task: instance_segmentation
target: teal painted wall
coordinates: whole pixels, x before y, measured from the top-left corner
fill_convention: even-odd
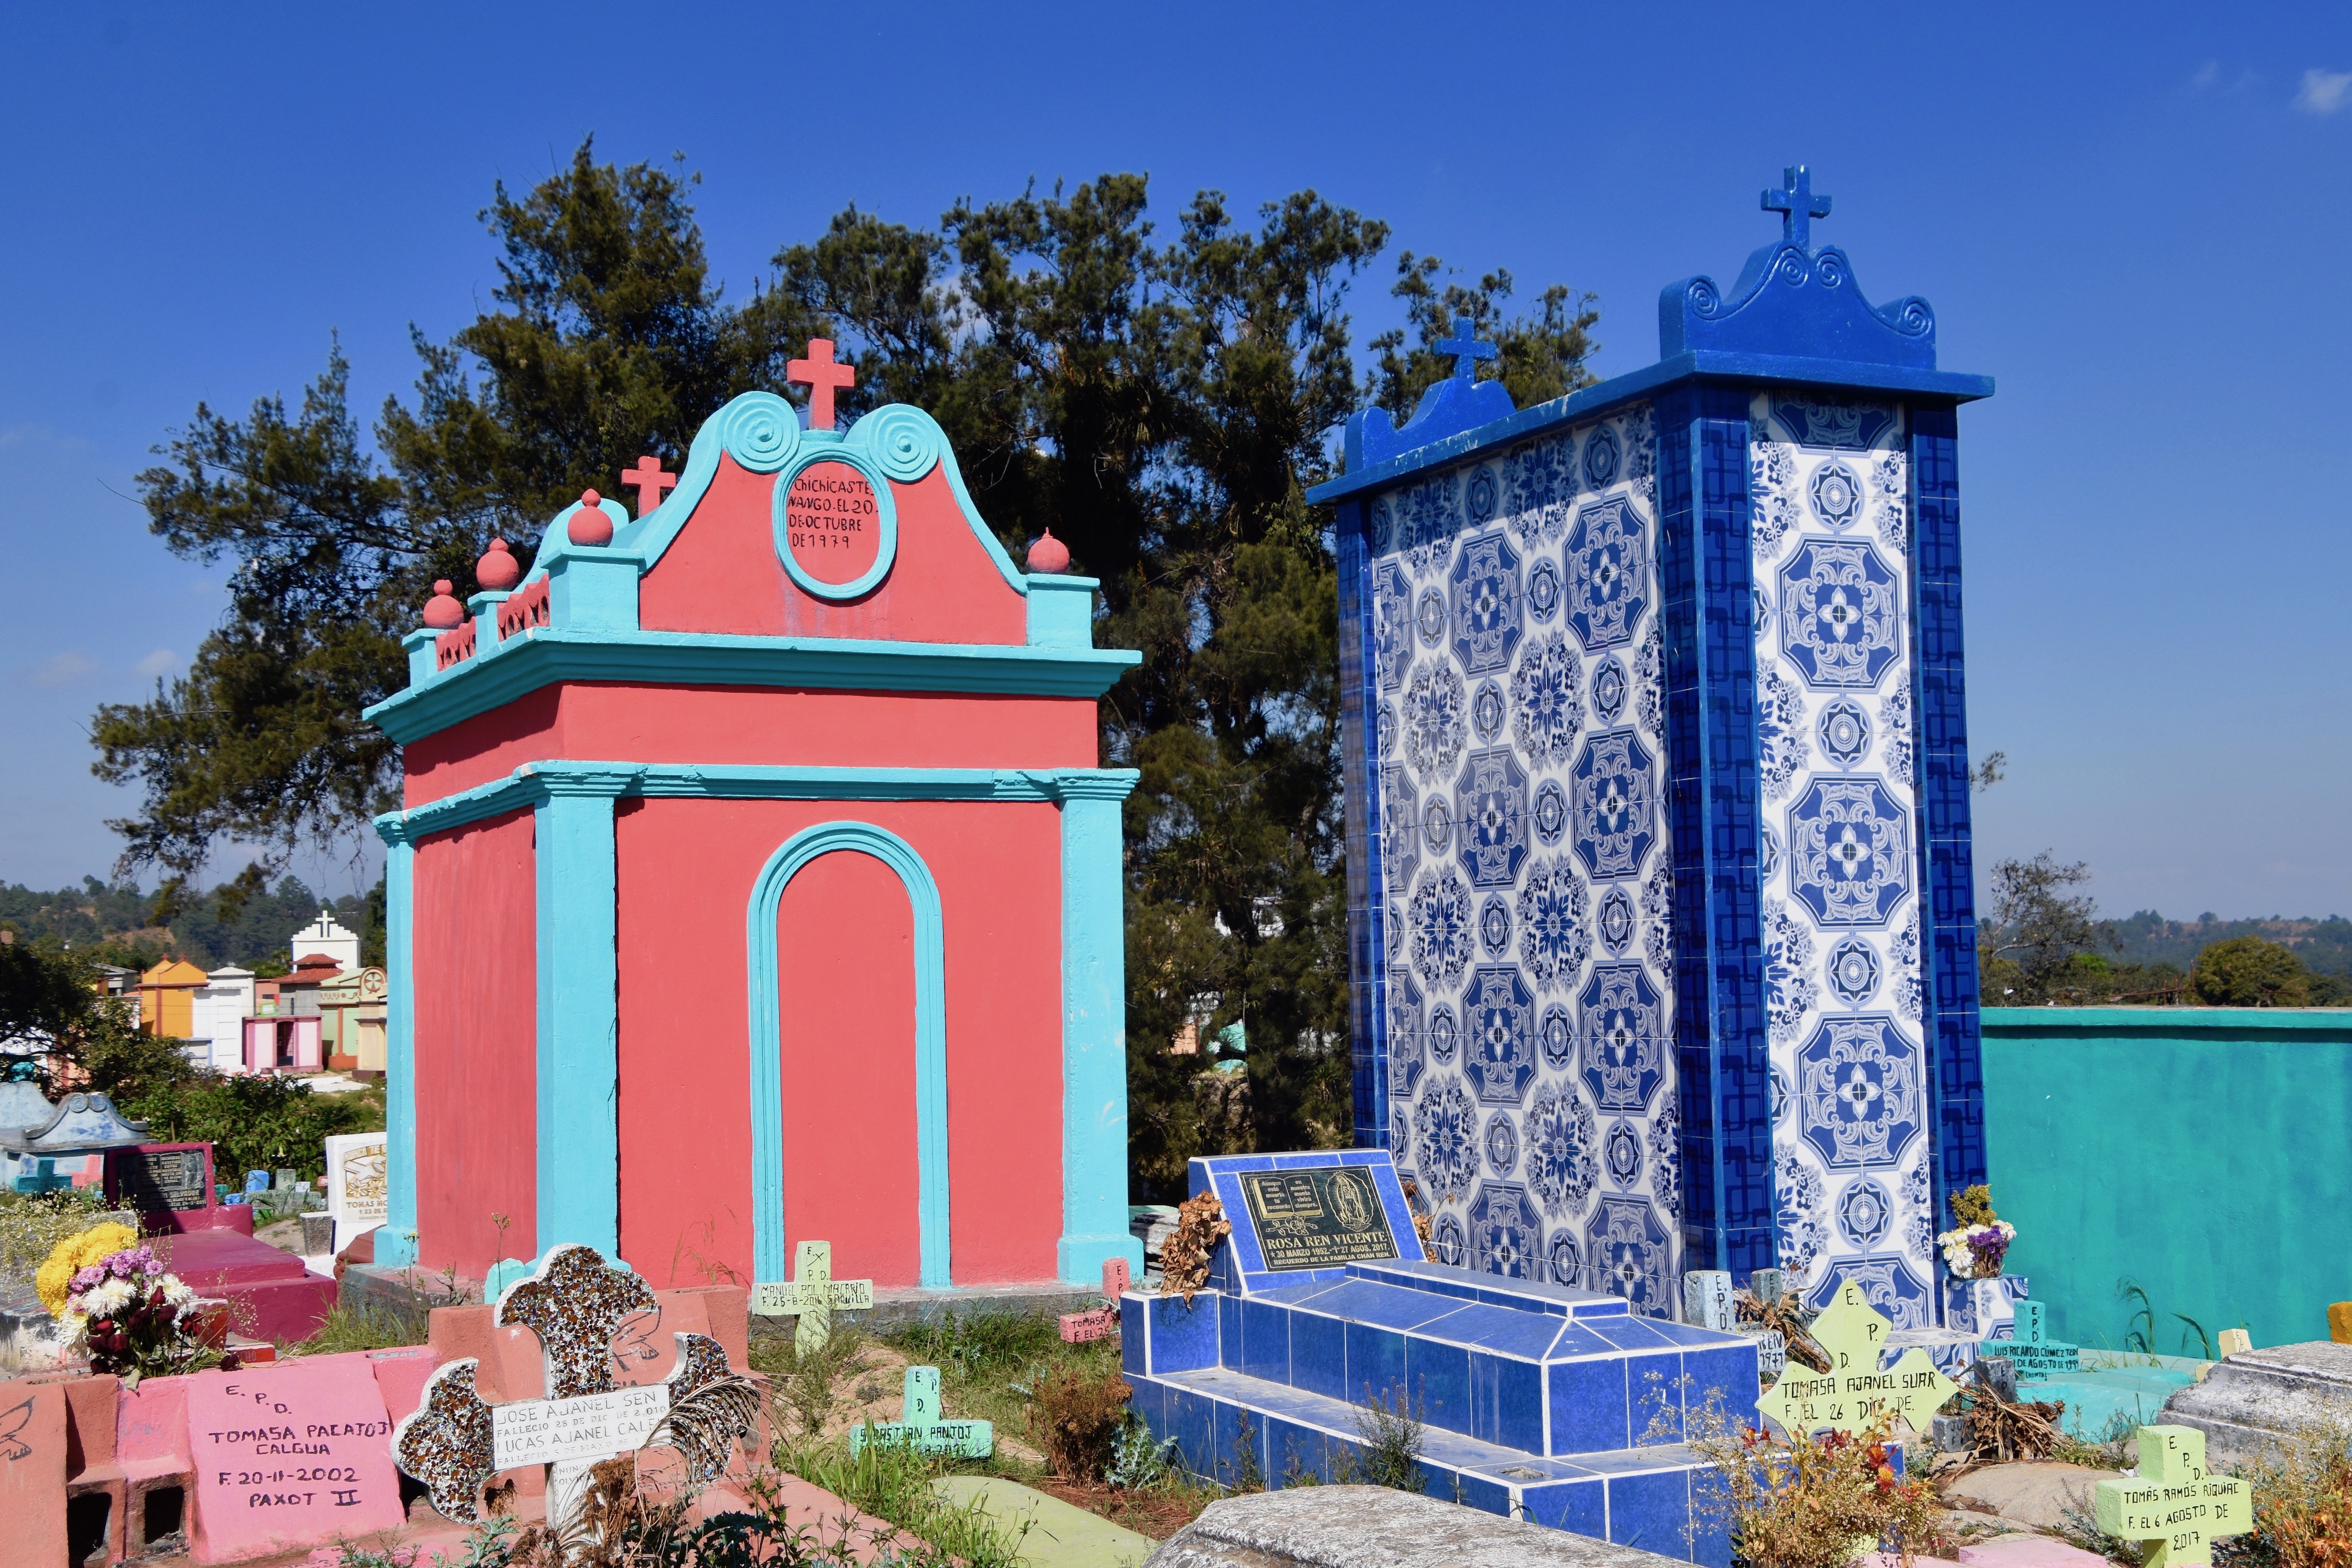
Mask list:
[[[2210,1333],[2243,1325],[2259,1346],[2326,1338],[2326,1304],[2352,1298],[2352,1009],[1985,1009],[1982,1026],[1988,1160],[1995,1209],[2019,1228],[2008,1270],[2029,1277],[2032,1297],[2050,1302],[2052,1333],[2090,1346],[2122,1348],[2139,1304],[2118,1294],[2125,1278],[2142,1285],[2157,1313],[2157,1353],[2200,1354],[2197,1338],[2173,1313],[2193,1319]]]

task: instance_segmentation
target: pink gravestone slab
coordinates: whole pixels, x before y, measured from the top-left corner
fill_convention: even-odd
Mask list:
[[[391,1425],[375,1375],[365,1359],[338,1357],[239,1372],[205,1373],[189,1380],[187,1408],[196,1485],[191,1554],[197,1563],[218,1563],[289,1552],[402,1525],[404,1517],[389,1448]]]
[[[1960,1547],[1958,1555],[1961,1563],[1972,1568],[2108,1568],[2105,1558],[2051,1538],[2020,1533],[2005,1536],[1983,1544]]]
[[[1119,1315],[1118,1300],[1130,1285],[1130,1267],[1123,1257],[1106,1260],[1103,1266],[1102,1292],[1109,1304],[1100,1309],[1062,1315],[1057,1319],[1061,1337],[1067,1343],[1086,1343],[1115,1336],[1118,1332]]]

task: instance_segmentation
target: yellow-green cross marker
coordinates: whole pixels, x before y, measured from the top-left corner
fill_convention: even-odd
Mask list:
[[[1775,1386],[1759,1400],[1757,1407],[1793,1437],[1828,1428],[1853,1436],[1884,1416],[1901,1416],[1916,1431],[1926,1431],[1930,1416],[1959,1386],[1937,1370],[1925,1352],[1914,1346],[1886,1370],[1880,1370],[1881,1352],[1893,1324],[1872,1306],[1858,1285],[1848,1280],[1810,1329],[1812,1339],[1831,1356],[1832,1367],[1820,1374],[1791,1358]]]
[[[835,1281],[831,1278],[829,1241],[800,1241],[795,1249],[794,1278],[792,1281],[758,1283],[753,1287],[750,1311],[758,1315],[796,1315],[795,1354],[805,1355],[823,1349],[829,1341],[834,1311],[870,1310],[874,1304],[872,1281]]]
[[[2139,1458],[2137,1477],[2099,1481],[2095,1490],[2095,1517],[2101,1529],[2122,1539],[2154,1542],[2146,1568],[2211,1568],[2211,1541],[2218,1536],[2246,1532],[2253,1528],[2250,1487],[2244,1479],[2210,1475],[2205,1464],[2205,1434],[2194,1428],[2177,1426],[2141,1427],[2137,1433]]]

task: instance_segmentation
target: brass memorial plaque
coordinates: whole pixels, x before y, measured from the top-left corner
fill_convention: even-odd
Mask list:
[[[1335,1268],[1347,1262],[1395,1259],[1400,1255],[1370,1174],[1365,1168],[1343,1166],[1319,1169],[1237,1172],[1267,1270],[1303,1270]]]

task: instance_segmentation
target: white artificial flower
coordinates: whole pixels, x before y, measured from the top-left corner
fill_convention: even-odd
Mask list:
[[[130,1303],[134,1291],[128,1281],[110,1279],[84,1294],[81,1301],[82,1310],[89,1315],[100,1317],[110,1316]]]
[[[175,1308],[184,1310],[197,1300],[196,1292],[173,1276],[167,1273],[155,1281],[161,1288],[167,1302]]]

